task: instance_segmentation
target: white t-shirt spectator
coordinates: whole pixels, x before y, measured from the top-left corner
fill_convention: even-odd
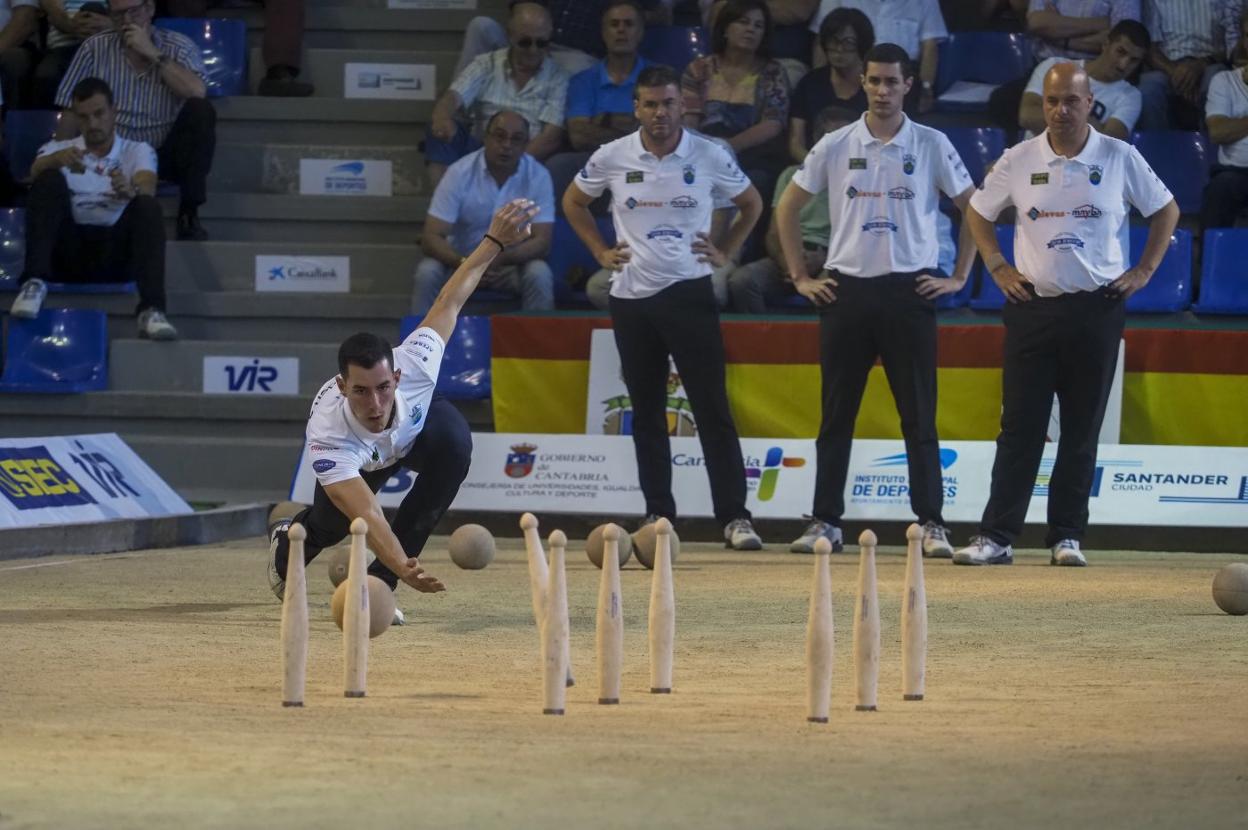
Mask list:
[[[391,423],[380,433],[371,432],[355,418],[345,397],[338,389],[335,377],[326,382],[314,399],[306,431],[307,455],[319,483],[326,486],[355,478],[362,471],[375,471],[393,465],[408,453],[424,426],[436,385],[445,346],[437,332],[430,328],[422,327],[417,329],[393,351],[395,368],[401,372]]]
[[[540,207],[536,223],[554,223],[555,211],[552,181],[549,173],[543,165],[527,153],[522,155],[516,171],[500,187],[487,169],[483,147],[451,164],[437,187],[428,210],[429,214],[453,226],[450,235],[451,246],[462,256],[469,254],[480,242],[489,228],[493,215],[507,203],[517,198],[529,198]]]
[[[150,145],[115,135],[110,153],[103,157],[96,156],[86,151],[85,140],[80,136],[69,140],[48,142],[39,149],[37,157],[43,157],[72,146],[84,151],[83,162],[86,168],[83,173],[73,173],[66,167],[61,168],[71,193],[73,219],[79,225],[112,226],[117,222],[130,202],[113,197],[112,171],[118,168],[129,183],[137,171],[157,172],[157,155]]]
[[[1112,83],[1105,83],[1089,77],[1090,85],[1094,100],[1091,115],[1103,124],[1112,119],[1120,121],[1125,127],[1129,135],[1140,115],[1142,98],[1140,90],[1125,79]],[[1051,67],[1060,62],[1070,62],[1082,67],[1087,63],[1083,60],[1073,60],[1055,57],[1042,62],[1034,69],[1024,92],[1043,96],[1043,83],[1045,75]],[[1027,139],[1035,136],[1028,130]]]
[[[1211,80],[1206,103],[1206,118],[1214,116],[1223,116],[1231,118],[1240,118],[1248,116],[1248,85],[1244,83],[1243,69],[1233,69],[1218,74]],[[1218,164],[1248,168],[1248,138],[1242,138],[1237,141],[1219,146],[1218,155]]]
[[[832,10],[842,7],[860,9],[870,20],[874,30],[876,44],[890,42],[901,46],[914,62],[920,59],[920,42],[931,39],[943,40],[949,35],[937,0],[821,0],[818,10],[811,20],[810,30],[818,35],[822,21]]]

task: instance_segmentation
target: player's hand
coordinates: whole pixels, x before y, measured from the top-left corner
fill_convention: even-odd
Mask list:
[[[836,301],[834,289],[839,285],[833,277],[814,278],[804,276],[793,281],[794,287],[798,293],[818,306],[827,305]]]
[[[1186,59],[1179,62],[1171,76],[1171,79],[1177,93],[1190,102],[1196,103],[1199,97],[1199,89],[1203,73],[1204,64],[1200,61],[1193,59]]]
[[[84,154],[83,150],[75,146],[71,146],[58,151],[58,166],[69,169],[71,173],[79,174],[84,173],[86,169],[84,162]]]
[[[935,277],[929,274],[925,274],[916,279],[916,292],[926,299],[935,299],[941,296],[955,293],[962,289],[966,281],[965,276],[960,279],[953,277]]]
[[[1151,278],[1153,273],[1137,266],[1128,270],[1107,286],[1108,290],[1125,300],[1130,297],[1145,286]]]
[[[532,220],[540,210],[540,206],[531,200],[522,198],[510,201],[497,212],[492,219],[488,233],[506,246],[525,240],[532,234]]]
[[[123,201],[128,201],[134,198],[136,194],[131,182],[127,180],[121,168],[113,168],[110,172],[110,179],[113,190],[113,196],[117,199]]]
[[[693,251],[697,255],[697,262],[708,263],[717,269],[727,265],[729,261],[728,256],[717,248],[711,241],[708,234],[704,232],[697,232],[691,247]]]
[[[454,119],[448,116],[435,115],[432,120],[430,127],[430,131],[433,136],[438,139],[445,142],[451,141],[454,137],[456,130],[456,125]]]
[[[619,271],[630,261],[631,257],[627,242],[621,242],[614,247],[608,248],[596,257],[598,264],[602,267],[610,271]]]
[[[1004,263],[991,272],[991,277],[1001,290],[1009,302],[1026,302],[1033,298],[1028,288],[1030,284],[1029,280],[1008,263]]]
[[[403,569],[398,575],[401,581],[418,591],[424,593],[436,593],[446,591],[445,586],[435,577],[426,573],[416,558],[407,558]]]
[[[162,54],[155,46],[146,29],[135,24],[125,24],[121,29],[122,39],[125,47],[150,61],[157,61]]]

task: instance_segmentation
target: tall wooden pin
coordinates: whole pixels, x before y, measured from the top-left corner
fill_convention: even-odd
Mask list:
[[[531,596],[535,622],[541,639],[546,617],[546,600],[549,578],[546,556],[538,532],[538,520],[533,514],[525,512],[521,517],[520,524],[525,542],[531,589]],[[569,657],[566,684],[569,688],[575,684]]]
[[[604,532],[604,551],[598,598],[596,641],[598,666],[599,694],[598,704],[619,704],[623,656],[623,628],[618,551],[619,539],[627,537],[617,525],[611,523]]]
[[[922,553],[922,530],[919,525],[912,523],[907,529],[907,558],[901,616],[903,700],[910,701],[923,700],[925,692],[925,669],[927,642],[927,610]]]
[[[872,531],[866,530],[859,536],[860,554],[859,579],[853,627],[854,662],[856,686],[856,711],[876,711],[877,701],[880,643],[880,622],[877,598],[877,587],[875,557],[877,538]]]
[[[832,610],[830,565],[831,544],[825,537],[821,537],[814,546],[814,570],[809,608],[806,641],[808,722],[828,723],[829,717],[835,643]]]
[[[562,531],[556,530],[550,536],[550,558],[545,607],[546,618],[539,627],[542,632],[542,648],[544,703],[543,713],[550,715],[564,715],[565,708],[569,655],[569,631],[565,567],[566,536]]]
[[[343,625],[344,639],[344,696],[350,698],[362,698],[366,696],[366,684],[370,618],[366,550],[367,522],[358,516],[350,525],[351,538]]]
[[[650,657],[650,692],[656,694],[669,694],[672,690],[673,658],[675,623],[675,606],[671,556],[671,540],[672,526],[667,518],[659,518],[655,524],[656,541],[648,617]]]
[[[304,552],[306,532],[302,524],[291,524],[288,531],[289,547],[281,623],[281,636],[284,676],[283,680],[282,703],[283,707],[302,707],[305,692],[309,629]]]

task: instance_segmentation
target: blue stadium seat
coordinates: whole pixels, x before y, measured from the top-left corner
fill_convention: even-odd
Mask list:
[[[436,391],[451,399],[460,400],[488,399],[491,394],[491,370],[490,366],[491,348],[490,317],[483,316],[461,316],[447,345],[439,375]],[[400,326],[400,340],[405,339],[420,323],[421,317],[410,315],[402,318]]]
[[[969,305],[972,309],[983,311],[993,311],[1000,310],[1006,302],[1005,296],[993,279],[991,275],[981,264],[977,269],[979,273],[979,288],[975,297],[970,300]],[[1002,254],[1010,264],[1014,265],[1014,237],[1015,229],[1013,224],[996,225],[996,235]]]
[[[961,308],[967,305],[971,299],[975,282],[974,275],[974,268],[963,287],[959,291],[952,294],[943,295],[935,300],[935,305],[938,310],[945,310]]]
[[[102,311],[82,309],[46,309],[33,321],[9,317],[6,341],[4,370],[0,378],[0,392],[23,393],[72,393],[106,388],[108,380],[107,363],[108,340],[106,315]]]
[[[710,39],[706,30],[699,26],[655,26],[646,28],[639,50],[644,57],[655,63],[666,64],[674,68],[677,73],[682,73],[687,65],[694,59],[710,53]]]
[[[0,291],[17,291],[17,284],[24,267],[25,243],[24,238],[25,222],[24,209],[17,208],[0,209]]]
[[[554,280],[554,295],[557,307],[584,307],[589,306],[585,291],[572,288],[568,277],[579,283],[599,270],[600,266],[564,217],[558,217],[554,223],[551,248],[547,256],[547,263],[551,269]],[[610,216],[596,217],[597,227],[605,242],[615,245],[615,232]]]
[[[948,127],[942,129],[958,152],[974,184],[978,187],[983,182],[986,168],[1003,154],[1005,147],[1005,132],[998,127]]]
[[[1200,314],[1219,314],[1248,315],[1248,271],[1244,268],[1248,260],[1248,229],[1207,229],[1203,236],[1202,268],[1199,298],[1193,309]]]
[[[1190,232],[1183,229],[1175,229],[1160,266],[1145,287],[1127,300],[1126,307],[1129,312],[1174,312],[1186,310],[1190,306],[1192,297],[1191,260],[1192,256],[1192,237]],[[1141,225],[1130,227],[1130,254],[1129,263],[1133,264],[1139,261],[1147,241],[1149,227]]]
[[[200,48],[207,71],[207,93],[209,97],[237,96],[247,94],[247,60],[248,52],[246,22],[241,19],[209,18],[161,18],[154,22],[158,27],[184,35]]]
[[[1134,131],[1131,141],[1173,194],[1182,213],[1196,213],[1200,211],[1204,188],[1208,181],[1210,170],[1216,158],[1216,149],[1203,133],[1168,130]]]
[[[9,168],[14,178],[20,182],[28,179],[31,167],[40,147],[52,139],[59,117],[58,110],[9,110],[4,116],[4,145],[8,156]]]
[[[939,60],[935,89],[938,110],[953,112],[981,111],[986,109],[986,100],[982,103],[957,102],[939,99],[959,82],[995,87],[1017,79],[1030,71],[1033,65],[1032,48],[1025,34],[1009,32],[955,32],[939,44]]]

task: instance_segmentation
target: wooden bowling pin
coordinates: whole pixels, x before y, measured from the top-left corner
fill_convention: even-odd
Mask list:
[[[620,538],[628,538],[616,524],[609,524],[604,533],[604,551],[598,598],[596,641],[598,665],[599,693],[598,703],[606,705],[619,704],[623,656],[623,627],[618,548]]]
[[[283,707],[302,707],[305,693],[309,629],[304,550],[306,531],[302,524],[291,524],[288,530],[289,546],[281,622],[281,638],[284,676],[283,680],[282,703]]]
[[[922,550],[922,530],[919,525],[912,523],[907,529],[907,558],[901,616],[903,700],[910,701],[923,700],[925,691],[925,669],[927,642],[927,615]]]
[[[832,609],[830,567],[831,543],[823,536],[814,545],[814,570],[809,607],[806,642],[808,722],[828,723],[829,717],[834,655],[834,629]]]
[[[853,627],[853,636],[856,702],[856,711],[876,711],[877,701],[880,643],[880,622],[877,598],[877,586],[875,556],[877,537],[872,531],[866,530],[859,537],[860,559],[858,587]]]
[[[650,657],[650,692],[656,694],[669,694],[672,689],[672,678],[675,623],[675,607],[671,557],[671,522],[665,518],[659,518],[655,524],[656,540],[648,617]]]
[[[550,558],[547,587],[545,593],[545,619],[541,623],[544,701],[543,713],[550,715],[563,715],[565,708],[569,655],[569,631],[565,566],[566,535],[561,531],[555,530],[550,537]]]
[[[538,531],[538,520],[533,514],[527,512],[521,516],[520,524],[524,538],[528,563],[534,619],[539,631],[539,640],[546,617],[545,607],[549,578],[546,556]],[[575,684],[569,660],[566,681],[566,685],[570,687]]]
[[[367,580],[366,537],[368,529],[365,519],[357,517],[350,525],[351,540],[343,623],[344,643],[344,696],[350,698],[362,698],[366,696],[366,684],[370,621],[369,596]]]

